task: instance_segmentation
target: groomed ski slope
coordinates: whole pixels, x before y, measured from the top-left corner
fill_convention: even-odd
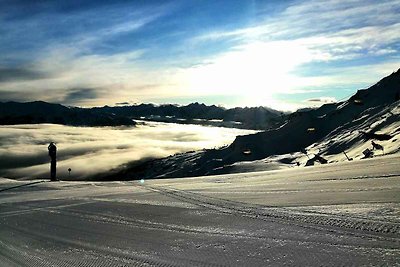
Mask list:
[[[32,184],[28,181],[20,182],[0,178],[0,266],[263,266],[274,265],[317,266],[395,266],[400,264],[400,156],[392,156],[304,168],[302,167],[276,171],[201,177],[195,178],[117,182],[45,182]]]

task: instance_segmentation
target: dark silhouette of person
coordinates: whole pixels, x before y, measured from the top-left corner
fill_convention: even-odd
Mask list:
[[[54,142],[51,142],[48,147],[49,155],[51,159],[51,163],[50,170],[51,181],[56,181],[56,158],[57,148]]]
[[[384,152],[384,147],[383,146],[379,144],[374,142],[375,141],[371,141],[371,143],[373,147],[373,149],[382,150],[383,154]]]

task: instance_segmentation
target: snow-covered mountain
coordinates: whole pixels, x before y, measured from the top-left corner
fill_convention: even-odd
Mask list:
[[[129,167],[125,167],[106,178],[111,179],[117,178],[132,179],[156,177],[177,177],[196,176],[237,172],[252,171],[309,165],[325,160],[328,162],[345,161],[352,158],[355,160],[364,157],[363,151],[368,148],[378,155],[395,153],[399,152],[400,142],[400,69],[369,88],[360,90],[347,101],[331,104],[327,104],[315,110],[294,113],[289,115],[287,121],[275,129],[244,136],[238,136],[232,144],[224,148],[187,153],[172,156],[167,158],[154,160],[139,164],[135,163]],[[371,141],[382,146],[384,150],[374,150]]]
[[[372,138],[374,133],[382,133],[395,135],[400,126],[399,113],[400,74],[399,70],[367,89],[360,90],[347,101],[322,106],[318,109],[305,112],[297,112],[290,115],[288,120],[284,125],[277,129],[246,136],[239,136],[227,150],[231,151],[224,160],[231,162],[260,159],[273,155],[287,154],[312,148],[319,148],[319,153],[328,155],[341,153],[345,150],[352,150],[354,145]],[[387,152],[391,152],[395,148],[391,147]],[[252,153],[242,153],[248,150]],[[391,138],[391,142],[397,138]],[[344,137],[348,138],[346,143]],[[325,144],[325,146],[320,145],[316,144]]]

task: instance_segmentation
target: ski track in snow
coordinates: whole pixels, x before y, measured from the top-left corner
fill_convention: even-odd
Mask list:
[[[277,205],[266,205],[258,203],[258,199],[263,197],[261,193],[268,194],[265,187],[270,188],[271,183],[282,187],[275,194],[284,194],[293,190],[283,190],[306,183],[310,188],[298,187],[297,191],[304,191],[306,195],[319,193],[313,186],[323,181],[327,186],[333,183],[364,182],[358,189],[365,193],[377,191],[388,192],[400,192],[395,185],[400,179],[400,169],[392,162],[399,157],[386,157],[357,163],[361,171],[348,174],[349,164],[298,169],[298,178],[291,180],[292,171],[246,174],[247,179],[256,179],[258,187],[246,190],[239,201],[232,193],[236,187],[245,186],[240,174],[173,180],[149,180],[142,184],[135,182],[111,182],[107,183],[71,182],[29,184],[4,179],[0,184],[0,266],[257,266],[276,265],[321,266],[377,265],[394,266],[399,264],[400,252],[400,218],[384,219],[387,217],[342,212],[345,208],[350,211],[354,206],[377,211],[388,209],[399,211],[399,199],[393,199],[393,194],[387,194],[386,202],[381,196],[372,194],[369,202],[359,200],[351,194],[355,189],[344,191],[350,198],[334,199],[320,208],[310,201],[308,205],[292,206],[289,202]],[[386,171],[379,174],[376,165],[385,164]],[[336,171],[337,179],[332,179],[332,171]]]
[[[180,190],[167,189],[148,187],[153,190],[194,204],[228,214],[235,214],[247,217],[260,219],[263,220],[276,220],[282,223],[298,224],[302,225],[307,223],[306,227],[319,226],[332,226],[332,232],[336,228],[341,230],[348,229],[354,229],[362,231],[364,236],[365,232],[382,234],[387,233],[395,235],[397,240],[400,236],[400,224],[394,223],[370,220],[353,218],[350,217],[319,214],[293,212],[288,209],[279,209],[271,208],[265,209],[254,207],[249,207],[238,202],[230,201],[208,197],[194,193],[187,192]]]

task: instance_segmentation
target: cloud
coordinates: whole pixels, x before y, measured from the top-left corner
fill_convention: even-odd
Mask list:
[[[123,106],[130,105],[130,103],[128,102],[118,102],[114,104],[118,106]]]
[[[400,63],[398,53],[400,38],[400,23],[398,15],[400,11],[400,1],[367,1],[312,0],[308,1],[299,1],[274,15],[266,14],[266,19],[258,20],[248,27],[236,28],[229,30],[222,28],[204,32],[188,40],[188,44],[197,47],[228,41],[231,45],[227,51],[220,52],[211,59],[204,60],[206,64],[187,68],[187,85],[195,92],[223,93],[241,94],[251,102],[274,107],[278,106],[272,95],[284,93],[289,94],[308,93],[346,86],[354,91],[359,86],[365,86],[376,81],[397,69]],[[330,90],[332,97],[337,95]]]
[[[63,103],[79,103],[82,101],[90,99],[96,99],[100,93],[98,89],[92,88],[77,88],[69,90],[62,102]]]
[[[0,102],[14,101],[23,102],[29,99],[35,98],[36,97],[33,95],[28,95],[25,93],[18,92],[12,91],[6,91],[0,90]],[[40,95],[35,96],[37,97]]]
[[[353,29],[362,28],[370,26],[387,26],[398,23],[398,11],[400,8],[400,1],[396,0],[387,0],[377,2],[373,0],[354,0],[350,1],[332,0],[311,0],[307,1],[302,1],[288,6],[282,11],[269,16],[263,20],[257,20],[254,24],[250,26],[227,31],[223,30],[216,30],[205,33],[195,38],[199,40],[216,39],[221,39],[229,37],[236,37],[241,39],[258,38],[268,38],[273,40],[280,39],[290,40],[310,36],[314,36],[330,34],[348,29]]]
[[[79,55],[79,51],[73,48],[59,46],[61,47],[55,47],[46,52],[47,56],[35,63],[35,68],[44,73],[51,73],[53,74],[45,79],[35,80],[16,80],[5,82],[0,90],[0,96],[3,95],[3,99],[12,100],[30,100],[35,99],[58,103],[73,104],[78,104],[88,106],[108,104],[122,100],[137,100],[132,96],[145,95],[160,95],[162,90],[161,85],[165,85],[165,80],[169,77],[161,72],[147,71],[140,67],[139,60],[144,51],[132,51],[110,55]]]
[[[337,101],[335,98],[331,97],[321,97],[317,98],[312,98],[305,101],[308,102],[315,104],[319,104],[332,103],[338,102]]]
[[[378,74],[391,72],[386,63],[399,64],[400,23],[398,17],[400,10],[400,0],[353,0],[349,1],[329,0],[294,1],[295,2],[271,13],[262,13],[262,3],[258,4],[258,14],[248,18],[251,23],[222,24],[194,26],[188,31],[189,20],[183,13],[176,13],[172,3],[158,5],[119,1],[115,4],[87,2],[83,6],[65,3],[60,6],[51,1],[39,1],[43,4],[32,4],[33,15],[16,6],[10,14],[0,14],[0,30],[3,34],[0,43],[0,50],[7,51],[0,58],[0,66],[33,66],[34,73],[18,73],[3,76],[1,91],[4,98],[31,100],[35,99],[87,106],[105,105],[120,102],[145,102],[157,98],[161,102],[180,97],[197,96],[230,95],[244,100],[242,105],[272,105],[274,93],[287,93],[310,92],[332,85],[348,83],[349,88],[380,78]],[[341,71],[343,66],[356,65],[368,72],[376,70],[371,77],[362,74],[352,77]],[[173,32],[170,26],[177,22],[177,16],[180,24]],[[196,19],[204,19],[202,12],[196,12]],[[380,71],[371,65],[386,67]],[[311,66],[308,72],[304,72],[304,66]]]
[[[74,46],[78,45],[86,51],[91,49],[90,45],[94,45],[96,41],[100,42],[111,39],[121,34],[137,31],[149,24],[168,12],[169,9],[167,4],[156,5],[152,4],[145,5],[138,3],[118,1],[121,3],[106,3],[102,1],[94,1],[90,7],[85,7],[84,3],[75,4],[66,2],[42,1],[38,2],[26,1],[21,5],[25,8],[20,7],[18,1],[14,1],[7,3],[3,10],[9,11],[0,13],[0,30],[2,30],[2,43],[6,44],[10,47],[18,47],[23,44],[15,43],[22,40],[24,45],[34,49],[61,44]]]
[[[14,68],[0,67],[0,83],[5,82],[15,81],[28,80],[37,80],[46,78],[48,75],[42,72],[35,70],[27,68],[21,68],[23,67],[18,68]]]
[[[39,178],[48,177],[49,163],[49,158],[47,154],[47,144],[55,141],[58,148],[57,156],[58,160],[57,164],[59,177],[63,179],[68,177],[67,169],[71,167],[73,179],[82,179],[91,175],[106,172],[123,164],[130,162],[139,161],[145,158],[153,158],[164,157],[175,153],[207,148],[218,147],[232,142],[237,135],[251,133],[255,131],[234,129],[158,123],[150,123],[150,125],[134,127],[102,127],[72,127],[52,124],[0,126],[0,176],[14,178],[34,177]]]
[[[56,3],[52,1],[43,1],[36,3],[25,2],[21,5],[28,7],[32,13],[20,8],[19,3],[11,2],[3,3],[11,13],[0,12],[0,31],[2,35],[0,43],[0,49],[4,51],[0,58],[0,66],[7,66],[0,69],[0,79],[2,96],[8,100],[44,100],[74,104],[89,105],[105,104],[111,101],[125,101],[126,94],[131,100],[136,91],[151,87],[147,92],[158,87],[159,75],[147,71],[138,61],[144,53],[145,49],[135,46],[136,42],[128,41],[129,45],[119,39],[129,35],[137,34],[146,35],[144,29],[149,25],[170,12],[170,4],[143,4],[131,2],[119,1],[111,4],[97,3],[93,5],[82,4],[76,6],[72,3]],[[88,87],[91,90],[80,90]],[[27,64],[31,68],[24,68]],[[8,66],[18,66],[13,68]]]
[[[251,26],[232,30],[213,30],[194,37],[189,42],[193,44],[218,40],[229,39],[238,45],[242,43],[287,41],[297,45],[303,45],[315,53],[326,55],[323,60],[335,60],[352,59],[365,56],[369,54],[382,55],[382,51],[389,49],[394,53],[395,48],[388,48],[400,41],[399,31],[400,27],[398,16],[400,9],[400,1],[396,0],[382,1],[368,1],[354,0],[350,1],[328,0],[310,0],[288,6],[283,12],[273,15],[262,21],[258,21]]]

